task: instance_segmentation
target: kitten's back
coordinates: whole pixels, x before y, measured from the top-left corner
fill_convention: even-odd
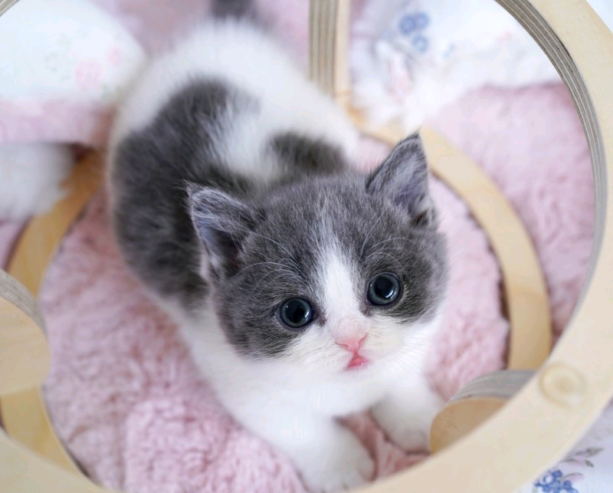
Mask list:
[[[353,155],[358,136],[346,117],[331,99],[319,93],[277,43],[249,21],[227,19],[207,23],[174,49],[153,61],[135,84],[119,113],[112,134],[108,168],[110,198],[115,232],[124,257],[139,277],[162,298],[176,300],[184,308],[200,303],[208,291],[200,272],[200,247],[187,211],[185,186],[187,182],[219,189],[236,196],[253,199],[274,184],[306,174],[327,174],[342,169]]]
[[[175,48],[155,60],[144,73],[120,111],[112,136],[112,148],[129,133],[143,128],[151,122],[170,98],[193,80],[214,79],[231,86],[247,95],[258,104],[258,116],[236,126],[232,137],[241,138],[240,142],[234,141],[228,150],[236,155],[235,162],[248,172],[250,157],[258,145],[271,135],[292,130],[299,134],[342,146],[349,157],[353,157],[357,140],[356,134],[343,113],[331,99],[322,95],[305,77],[302,71],[275,39],[247,20],[225,19],[206,23]]]

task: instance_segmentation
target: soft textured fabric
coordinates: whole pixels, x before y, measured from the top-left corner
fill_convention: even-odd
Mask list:
[[[377,124],[387,123],[391,119],[399,119],[406,132],[412,132],[427,119],[437,114],[444,105],[457,99],[471,90],[489,84],[509,88],[523,87],[530,84],[559,81],[559,76],[537,44],[501,6],[490,0],[392,0],[388,2],[368,2],[354,25],[354,42],[350,52],[354,79],[352,96],[354,104],[366,112],[370,120]]]
[[[549,60],[537,44],[515,19],[498,4],[490,0],[388,0],[384,2],[369,1],[354,23],[353,30],[354,35],[350,55],[353,78],[353,102],[368,114],[371,121],[381,124],[397,118],[409,133],[437,114],[443,106],[474,89],[489,85],[508,88],[519,88],[535,84],[559,82],[560,78]],[[589,0],[609,27],[613,27],[613,6],[609,0]]]
[[[144,62],[144,53],[141,47],[120,23],[86,0],[28,0],[14,5],[0,19],[0,36],[3,40],[0,51],[0,142],[77,142],[101,145],[108,127],[108,116],[129,82]]]
[[[589,153],[581,125],[570,97],[562,85],[555,84],[512,91],[489,88],[469,95],[456,104],[448,107],[435,119],[435,125],[486,170],[511,202],[530,233],[535,244],[549,289],[555,334],[559,335],[569,318],[580,292],[590,257],[594,222],[593,178]]]

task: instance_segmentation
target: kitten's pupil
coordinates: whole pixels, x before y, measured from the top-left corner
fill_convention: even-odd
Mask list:
[[[369,283],[367,296],[368,300],[371,304],[380,306],[384,305],[388,305],[394,302],[398,297],[400,293],[400,283],[398,279],[394,274],[385,273],[375,276]]]
[[[314,312],[309,302],[300,298],[294,298],[288,300],[281,305],[280,312],[280,317],[284,324],[291,328],[302,328],[311,322],[314,316]]]

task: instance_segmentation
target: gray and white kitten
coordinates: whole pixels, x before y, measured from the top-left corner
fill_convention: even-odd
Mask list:
[[[110,150],[108,179],[116,238],[126,262],[178,324],[196,362],[222,402],[238,422],[290,456],[313,492],[329,492],[354,487],[372,478],[374,463],[358,440],[335,419],[368,408],[393,441],[408,449],[425,448],[430,424],[441,404],[424,377],[424,360],[428,346],[438,326],[447,274],[446,250],[428,189],[427,165],[419,136],[411,136],[399,144],[381,166],[369,175],[360,174],[349,165],[356,157],[357,132],[332,100],[318,92],[279,45],[251,22],[227,19],[206,24],[171,51],[153,61],[135,85],[116,119]]]

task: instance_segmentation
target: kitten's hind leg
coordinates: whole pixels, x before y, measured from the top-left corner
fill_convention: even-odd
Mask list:
[[[244,426],[270,443],[289,456],[295,464],[308,488],[314,493],[330,493],[352,489],[372,479],[374,471],[374,463],[364,447],[351,432],[330,418],[304,412],[292,407],[276,407],[270,401],[259,409],[250,406],[249,413],[240,412],[235,414]]]

